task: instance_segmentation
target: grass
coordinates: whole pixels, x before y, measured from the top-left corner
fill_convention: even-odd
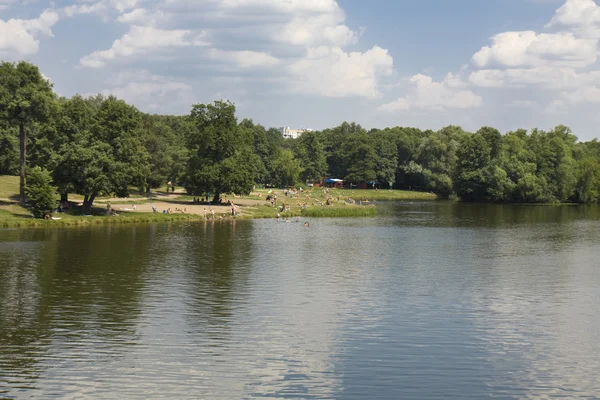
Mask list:
[[[5,228],[32,227],[54,227],[77,226],[95,225],[104,224],[131,224],[153,222],[199,222],[204,219],[200,216],[196,215],[172,214],[167,215],[155,213],[121,213],[116,216],[89,216],[64,214],[55,214],[55,216],[61,220],[51,220],[35,219],[30,216],[18,215],[4,209],[0,211],[0,227]]]
[[[344,200],[351,198],[357,201],[361,200],[374,201],[390,201],[413,200],[434,200],[438,198],[435,194],[427,192],[410,191],[404,190],[381,190],[359,189],[337,189],[329,188],[329,195],[335,198],[339,197]],[[315,199],[324,200],[325,196],[324,192],[324,188],[311,188],[308,190],[304,190],[301,197],[308,195]],[[270,189],[258,189],[253,193],[259,193],[264,199]],[[283,198],[283,190],[279,189],[272,190],[280,194],[280,198]],[[239,198],[250,199],[256,199],[256,196],[242,196]]]
[[[14,199],[18,200],[19,190],[19,176],[0,176],[0,199]]]

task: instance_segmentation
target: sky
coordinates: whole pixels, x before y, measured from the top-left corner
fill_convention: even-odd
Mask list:
[[[600,135],[600,63],[598,59],[600,32],[600,4],[591,0],[159,0],[0,0],[0,59],[7,61],[26,60],[38,65],[60,96],[113,94],[146,112],[164,114],[188,114],[192,104],[226,100],[236,103],[238,118],[250,118],[264,126],[320,129],[336,126],[344,121],[357,122],[367,129],[394,126],[410,126],[434,130],[452,124],[473,131],[482,126],[493,126],[504,132],[520,128],[550,129],[558,124],[568,125],[581,140],[589,140]]]

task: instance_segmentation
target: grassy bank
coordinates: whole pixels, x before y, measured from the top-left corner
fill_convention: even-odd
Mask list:
[[[26,216],[12,213],[6,210],[0,210],[0,228],[39,227],[55,227],[78,226],[105,224],[129,224],[153,222],[198,222],[203,220],[202,217],[195,215],[171,214],[167,215],[150,213],[121,213],[116,216],[94,216],[70,215],[65,213],[55,214],[55,218],[61,218],[57,220],[51,220],[35,219],[30,216]]]
[[[82,206],[75,206],[80,200],[80,196],[74,195],[68,196],[74,203],[73,209],[68,213],[56,213],[51,220],[34,219],[28,209],[21,207],[18,203],[19,177],[7,176],[0,176],[0,227],[6,228],[17,227],[44,227],[79,226],[103,224],[127,224],[153,222],[204,222],[203,209],[207,206],[193,203],[193,197],[180,192],[167,194],[156,190],[155,204],[162,204],[166,208],[172,204],[174,210],[187,208],[187,213],[172,213],[168,214],[147,212],[151,207],[140,207],[141,205],[150,203],[150,199],[138,195],[125,199],[115,199],[108,197],[98,197],[91,216],[83,215]],[[393,190],[377,190],[308,188],[294,197],[286,197],[281,190],[258,189],[248,196],[224,196],[224,200],[231,200],[239,206],[239,214],[234,218],[242,219],[276,218],[279,208],[272,207],[270,201],[266,200],[268,194],[278,193],[277,207],[286,204],[286,212],[279,211],[281,219],[299,217],[306,218],[368,217],[377,215],[376,202],[388,200],[399,201],[416,200],[432,200],[437,197],[431,193]],[[232,218],[228,206],[214,207],[216,220],[228,220]],[[109,201],[114,205],[119,203],[118,216],[106,216],[106,206]],[[138,206],[138,211],[120,211],[133,204]]]

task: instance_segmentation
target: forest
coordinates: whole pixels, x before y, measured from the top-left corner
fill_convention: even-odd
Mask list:
[[[234,103],[223,101],[192,105],[189,114],[176,116],[147,114],[112,96],[59,98],[37,67],[27,62],[12,63],[0,63],[0,175],[22,175],[21,198],[25,195],[26,173],[47,174],[63,200],[72,192],[84,196],[84,207],[91,208],[95,197],[108,194],[127,196],[133,188],[145,192],[171,181],[197,196],[209,195],[217,202],[224,193],[248,194],[257,184],[280,187],[319,182],[325,177],[342,178],[347,185],[376,181],[381,188],[410,189],[434,192],[439,196],[473,202],[553,203],[595,203],[600,199],[600,145],[598,141],[582,142],[565,126],[558,126],[551,130],[519,130],[503,133],[492,127],[483,127],[475,132],[468,132],[457,126],[448,126],[436,131],[401,126],[368,130],[355,123],[344,122],[333,128],[305,133],[297,139],[284,139],[277,128],[266,128],[248,119],[238,121]]]

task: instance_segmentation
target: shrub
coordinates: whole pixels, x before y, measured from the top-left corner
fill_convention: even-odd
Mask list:
[[[36,166],[28,171],[27,180],[25,190],[34,218],[44,218],[45,215],[51,213],[56,207],[57,196],[56,187],[52,186],[52,179],[48,171]]]

